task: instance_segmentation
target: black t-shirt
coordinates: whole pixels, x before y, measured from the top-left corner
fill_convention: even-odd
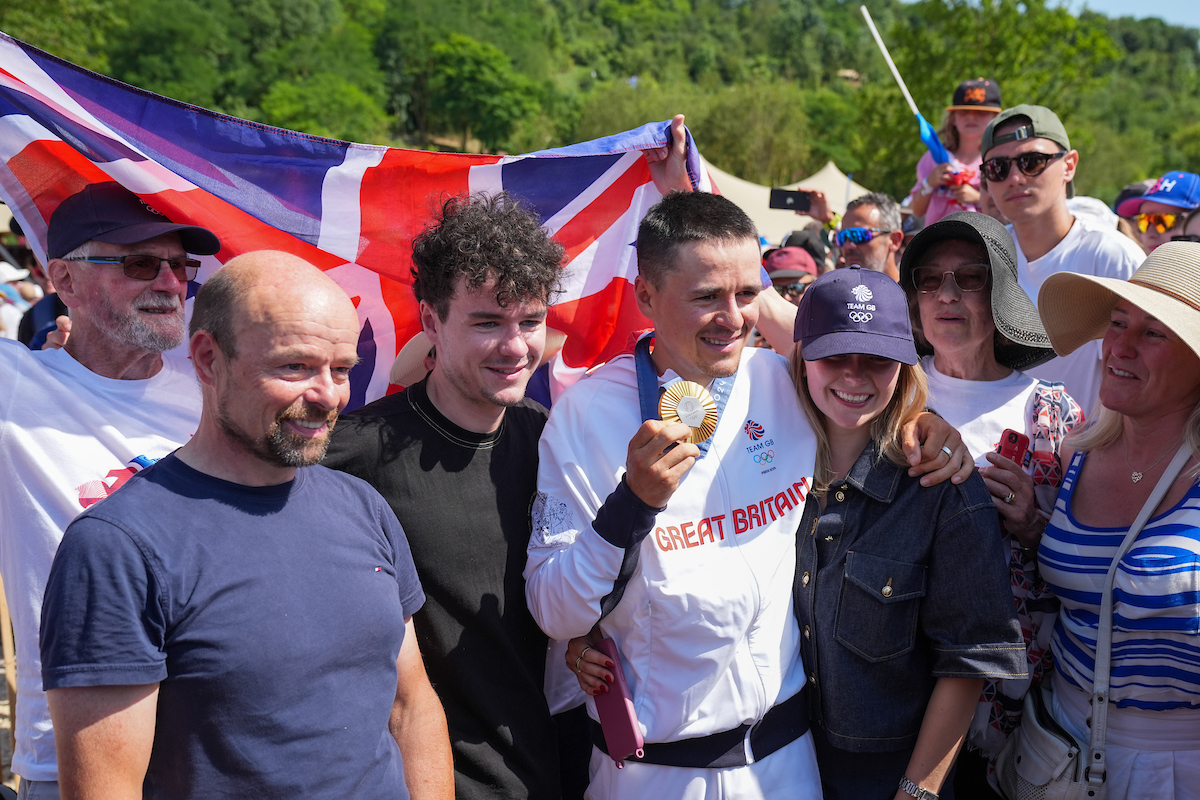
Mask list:
[[[404,635],[404,621],[424,600],[399,524],[379,494],[361,481],[318,466],[299,469],[294,480],[277,486],[245,487],[197,471],[170,455],[131,478],[121,490],[85,511],[69,525],[47,580],[41,630],[42,679],[46,689],[159,684],[155,737],[144,789],[145,798],[234,797],[258,798],[345,797],[384,800],[408,797],[400,751],[387,726],[396,694],[396,662]]]
[[[431,405],[423,382],[364,407],[338,421],[324,464],[363,478],[387,499],[403,526],[428,601],[413,619],[428,674],[445,707],[454,753],[456,798],[559,798],[560,792],[556,734],[543,691],[547,639],[527,611],[522,577],[530,531],[530,506],[536,491],[537,447],[547,411],[529,399],[507,409],[500,430],[486,434],[471,433],[451,423]]]

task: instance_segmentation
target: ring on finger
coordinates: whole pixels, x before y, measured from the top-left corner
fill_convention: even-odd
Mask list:
[[[582,674],[580,663],[582,658],[582,652],[581,655],[575,659],[575,670],[578,674]]]
[[[946,454],[948,458],[953,458],[953,452],[948,446],[942,445],[941,451]]]
[[[1002,501],[1009,505],[1015,497],[1015,490],[1010,490],[1008,496]]]

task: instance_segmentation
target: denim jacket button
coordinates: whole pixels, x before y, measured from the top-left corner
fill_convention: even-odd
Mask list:
[[[807,586],[810,580],[810,576],[808,572],[803,573],[801,582],[803,587]]]
[[[813,685],[815,685],[816,684],[816,680],[814,675],[810,675],[809,678],[809,683]]]
[[[804,631],[804,638],[807,640],[811,638],[810,629],[810,627],[806,625]]]
[[[882,596],[886,598],[891,596],[893,592],[891,585],[890,584],[884,586],[881,590]]]
[[[839,502],[844,502],[845,498],[844,492],[838,491],[835,495],[835,499]]]

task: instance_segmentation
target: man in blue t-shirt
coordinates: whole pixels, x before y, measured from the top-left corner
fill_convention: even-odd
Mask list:
[[[356,312],[343,291],[312,265],[284,253],[259,251],[233,259],[200,289],[192,316],[190,353],[204,397],[200,425],[192,439],[71,523],[56,557],[46,589],[41,632],[42,674],[57,735],[62,797],[149,798],[256,797],[450,798],[453,792],[451,759],[444,713],[424,671],[410,617],[425,601],[402,529],[384,499],[360,480],[317,466],[338,413],[346,405],[359,330]]]

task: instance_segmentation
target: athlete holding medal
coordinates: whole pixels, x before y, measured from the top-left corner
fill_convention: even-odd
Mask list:
[[[639,307],[657,331],[639,341],[634,355],[614,359],[563,393],[555,405],[539,446],[539,478],[525,578],[530,611],[550,637],[564,641],[594,631],[616,641],[645,742],[645,757],[618,767],[603,751],[604,739],[596,725],[589,798],[821,797],[821,791],[802,692],[808,679],[799,655],[800,634],[792,610],[795,538],[816,461],[816,438],[800,407],[784,358],[767,350],[743,349],[757,318],[757,296],[763,289],[755,228],[743,212],[723,197],[703,193],[673,193],[649,212],[638,230],[639,273],[634,290]],[[927,479],[970,474],[952,429],[933,417],[925,446]],[[593,694],[608,674],[606,655],[574,643],[567,660]]]

